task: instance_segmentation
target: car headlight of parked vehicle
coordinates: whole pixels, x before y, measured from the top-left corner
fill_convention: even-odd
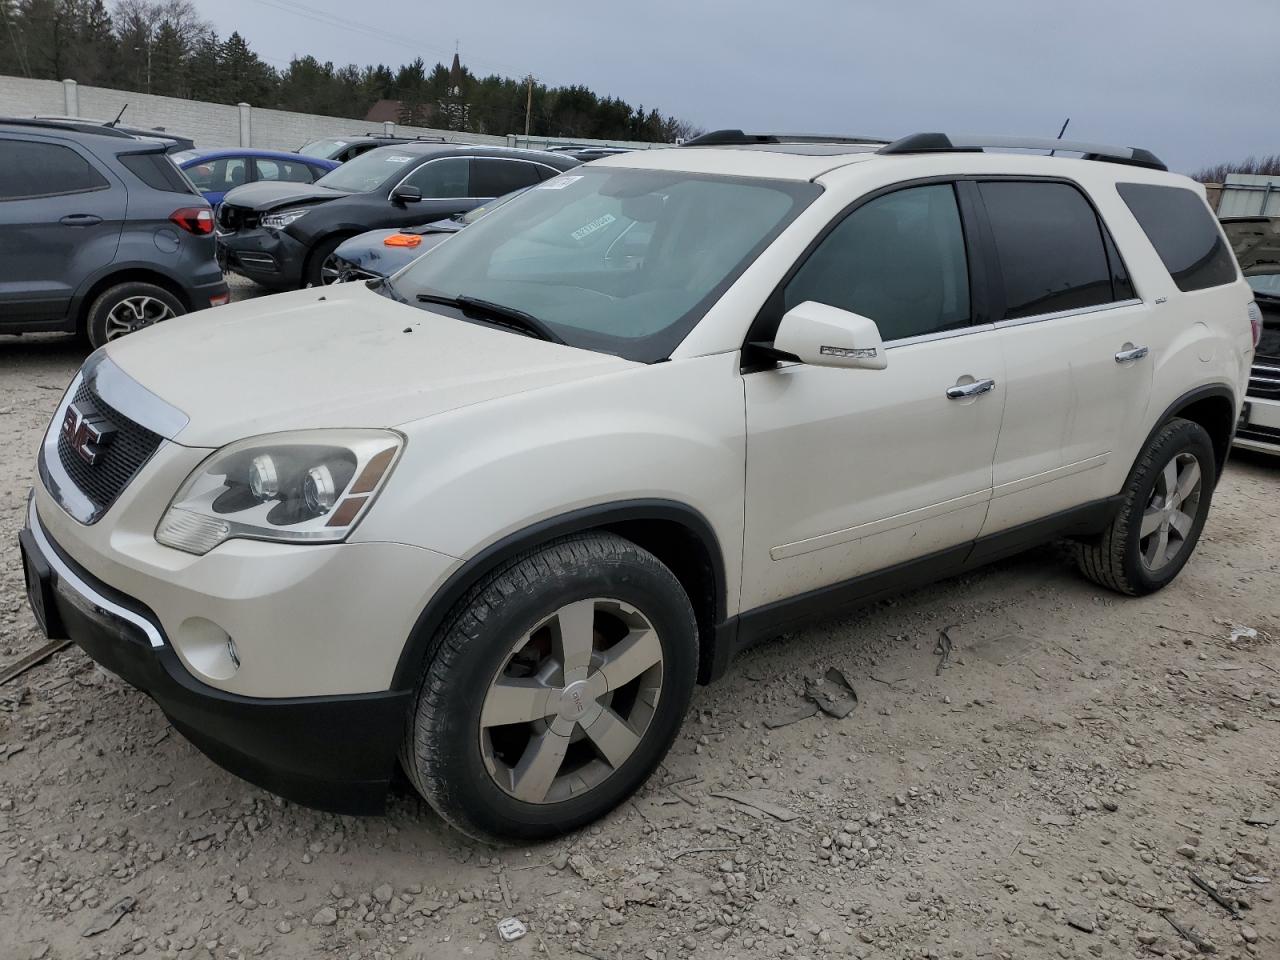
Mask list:
[[[244,538],[297,543],[328,543],[341,541],[355,528],[389,475],[405,440],[399,434],[382,430],[314,430],[249,438],[223,447],[202,463],[182,485],[157,526],[156,538],[161,544],[201,556],[228,539]]]
[[[263,227],[274,229],[283,229],[308,213],[308,209],[292,209],[264,215],[260,222]]]

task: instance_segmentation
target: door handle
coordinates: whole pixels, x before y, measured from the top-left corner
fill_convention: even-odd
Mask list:
[[[62,217],[59,222],[64,225],[71,226],[90,226],[102,223],[102,217],[90,214],[75,214]]]
[[[975,397],[992,391],[995,386],[995,379],[982,379],[966,384],[951,386],[945,391],[948,399],[958,400]]]
[[[1128,344],[1125,348],[1115,354],[1115,361],[1119,364],[1123,364],[1137,361],[1146,357],[1149,353],[1149,348],[1145,346],[1134,347]]]

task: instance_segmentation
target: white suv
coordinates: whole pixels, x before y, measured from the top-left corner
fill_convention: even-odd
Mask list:
[[[696,684],[723,675],[737,650],[812,617],[1064,536],[1074,539],[1084,574],[1130,596],[1163,588],[1190,558],[1241,411],[1254,343],[1250,293],[1199,188],[1143,151],[1072,143],[914,136],[892,143],[756,136],[725,130],[684,147],[611,157],[540,184],[383,282],[298,291],[164,324],[95,352],[71,385],[45,438],[22,544],[32,604],[41,623],[152,696],[182,732],[226,768],[286,797],[342,812],[379,810],[397,762],[444,819],[477,838],[541,838],[591,822],[637,789],[670,747]],[[1078,160],[981,147],[1072,150]]]

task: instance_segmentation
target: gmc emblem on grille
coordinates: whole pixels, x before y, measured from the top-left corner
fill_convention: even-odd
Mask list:
[[[90,405],[82,402],[69,405],[61,427],[63,436],[72,449],[89,465],[95,465],[113,439],[116,431],[114,426],[95,409]]]

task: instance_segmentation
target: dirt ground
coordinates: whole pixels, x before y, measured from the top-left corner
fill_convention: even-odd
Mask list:
[[[1280,767],[1280,463],[1237,455],[1224,475],[1197,555],[1170,589],[1141,601],[1113,597],[1078,577],[1064,548],[1051,546],[753,649],[715,686],[699,690],[682,734],[662,768],[639,794],[598,825],[560,841],[527,848],[490,849],[451,832],[407,790],[398,792],[386,817],[361,819],[321,814],[284,802],[221,771],[178,735],[146,697],[98,669],[74,646],[0,687],[0,959],[141,956],[175,958],[668,958],[717,957],[1004,958],[1197,956],[1280,958],[1280,912],[1272,897],[1280,878]],[[0,666],[41,644],[26,606],[16,545],[38,440],[84,350],[66,339],[0,339]],[[820,715],[770,729],[796,712],[807,676],[839,668],[855,687],[860,703],[843,721]],[[524,937],[503,943],[498,922],[512,916],[528,927]],[[1215,887],[1222,905],[1194,884]],[[951,626],[949,656],[939,632]]]

